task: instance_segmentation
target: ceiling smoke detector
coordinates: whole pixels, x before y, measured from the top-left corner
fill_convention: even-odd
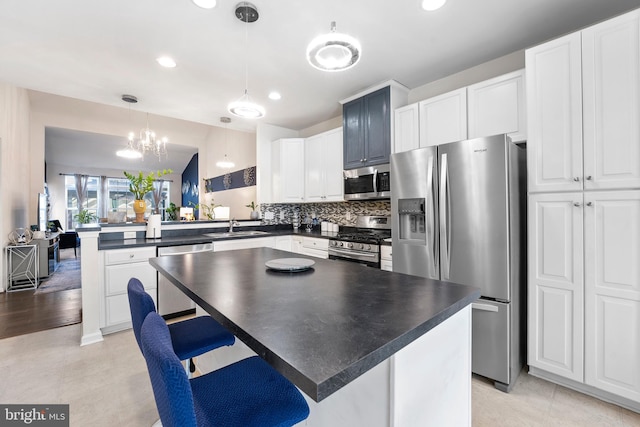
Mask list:
[[[235,12],[236,17],[243,22],[248,23],[252,23],[258,20],[259,16],[258,10],[257,10],[256,6],[251,3],[247,2],[241,2],[236,5]]]
[[[137,97],[132,95],[124,94],[123,94],[121,98],[124,102],[131,103],[137,103],[138,101]]]

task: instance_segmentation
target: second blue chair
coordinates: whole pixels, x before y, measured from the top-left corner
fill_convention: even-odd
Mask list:
[[[189,380],[171,347],[171,342],[165,321],[156,313],[150,313],[146,318],[141,330],[143,353],[147,364],[155,399],[161,422],[164,427],[198,427],[213,426],[236,427],[282,427],[291,426],[307,418],[309,414],[309,408],[304,398],[296,387],[258,356],[254,356],[231,364],[202,376]]]
[[[169,324],[168,326],[174,351],[179,360],[189,360],[189,369],[192,373],[196,369],[190,359],[220,347],[233,345],[235,341],[235,336],[212,318],[208,316],[201,316]],[[142,352],[141,335],[141,330],[143,322],[148,314],[157,311],[152,297],[145,291],[141,282],[136,278],[130,278],[127,288],[134,335]]]

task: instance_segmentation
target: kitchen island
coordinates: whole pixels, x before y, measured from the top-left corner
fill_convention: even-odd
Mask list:
[[[299,257],[295,254],[268,248],[213,252],[150,259],[150,263],[210,315],[234,333],[240,342],[228,349],[219,349],[209,354],[212,359],[207,368],[212,369],[254,353],[259,355],[303,391],[312,411],[306,426],[348,425],[387,426],[471,425],[471,327],[470,304],[479,297],[479,289],[374,269],[347,262],[317,259],[312,269],[296,273],[278,272],[267,269],[264,263],[273,259]],[[207,365],[206,358],[198,366]]]

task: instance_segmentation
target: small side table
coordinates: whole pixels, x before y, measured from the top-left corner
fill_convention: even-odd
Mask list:
[[[38,244],[22,244],[20,245],[11,245],[6,247],[7,262],[8,270],[8,286],[7,291],[13,291],[31,289],[37,289],[39,280],[38,261]]]

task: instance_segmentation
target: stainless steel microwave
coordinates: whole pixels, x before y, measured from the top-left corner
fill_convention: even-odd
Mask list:
[[[374,166],[348,170],[344,170],[344,196],[345,200],[384,199],[390,198],[390,168],[389,164],[383,164]]]

